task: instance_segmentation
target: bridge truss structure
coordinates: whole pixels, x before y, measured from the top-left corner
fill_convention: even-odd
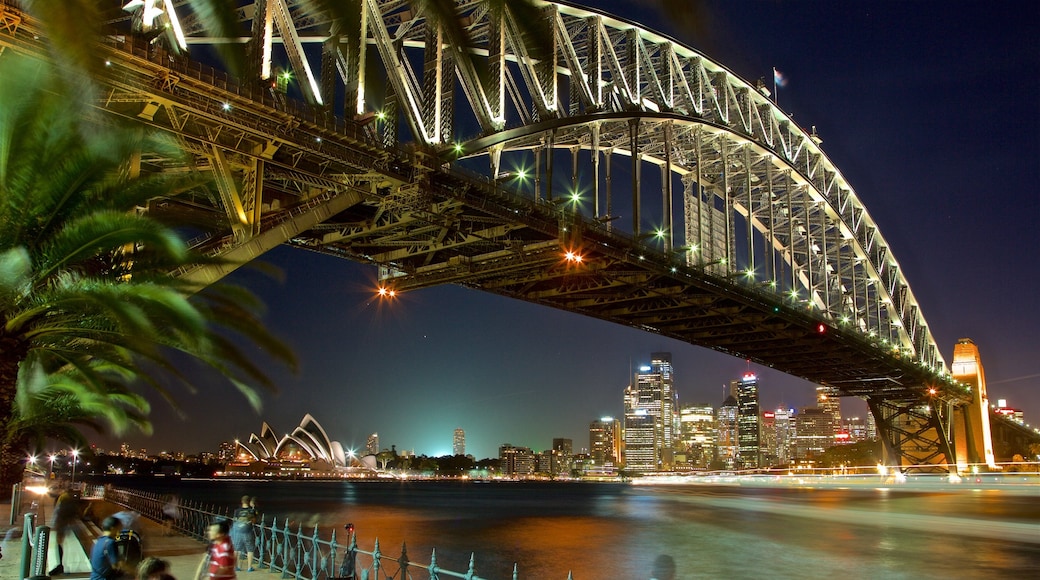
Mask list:
[[[378,266],[384,288],[400,292],[441,284],[458,284],[619,323],[739,356],[831,388],[835,394],[865,398],[876,418],[889,465],[947,468],[958,462],[951,441],[961,410],[974,398],[970,387],[953,379],[895,255],[854,190],[824,152],[814,130],[798,126],[762,89],[686,45],[610,15],[561,3],[534,2],[534,18],[481,0],[458,0],[455,17],[472,42],[467,47],[448,42],[443,21],[401,0],[357,0],[353,30],[309,12],[296,0],[255,0],[239,8],[242,38],[212,39],[182,1],[148,0],[112,24],[123,27],[98,48],[104,92],[98,109],[173,134],[190,157],[187,164],[168,159],[142,159],[142,171],[179,170],[213,173],[214,189],[156,201],[148,208],[198,228],[194,246],[240,265],[283,243]],[[47,53],[39,27],[10,5],[0,18],[0,47],[39,56]],[[252,68],[242,81],[188,57],[227,41],[247,43]],[[224,264],[181,273],[204,287],[235,268]],[[155,32],[130,33],[131,23]]]

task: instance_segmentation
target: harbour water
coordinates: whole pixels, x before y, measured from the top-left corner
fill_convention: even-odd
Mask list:
[[[937,490],[876,487],[818,489],[723,486],[635,486],[624,484],[560,483],[501,483],[406,481],[379,482],[197,481],[151,480],[132,486],[150,491],[177,492],[184,500],[199,500],[232,508],[241,495],[257,496],[264,517],[328,529],[336,528],[341,539],[345,523],[354,523],[360,547],[370,550],[376,537],[384,554],[397,555],[405,541],[411,561],[426,563],[435,547],[439,566],[465,572],[472,551],[480,577],[508,579],[517,561],[522,579],[563,580],[571,570],[576,580],[648,578],[652,560],[663,553],[675,560],[679,578],[960,578],[1037,577],[1040,563],[1040,485],[1017,490]]]

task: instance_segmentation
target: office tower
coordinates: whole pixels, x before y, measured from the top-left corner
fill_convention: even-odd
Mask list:
[[[657,437],[657,419],[645,409],[635,409],[630,413],[626,413],[625,421],[624,448],[624,461],[626,471],[635,474],[657,472],[659,464],[659,449]]]
[[[617,464],[621,457],[621,428],[620,421],[611,417],[604,417],[591,423],[589,429],[589,452],[593,461],[596,465]]]
[[[465,455],[465,432],[460,426],[454,430],[453,439],[453,455]]]
[[[817,400],[817,406],[825,411],[831,416],[835,435],[841,430],[842,422],[840,403],[836,390],[829,387],[816,386]]]
[[[715,408],[707,404],[684,405],[679,412],[680,422],[679,451],[685,455],[687,466],[691,468],[707,468],[715,458],[715,450],[717,435],[715,424]]]
[[[778,465],[778,444],[777,439],[775,411],[763,411],[761,415],[760,424],[760,449],[762,461],[761,467],[768,467]]]
[[[378,455],[380,450],[379,445],[379,438],[378,433],[373,433],[367,438],[366,447],[366,453],[370,455]]]
[[[573,465],[573,443],[571,439],[567,438],[553,438],[552,449],[555,453],[555,457],[554,474],[563,475],[570,475]]]
[[[795,433],[795,415],[793,407],[786,409],[781,406],[774,411],[773,426],[775,445],[775,451],[776,461],[775,465],[782,466],[790,464],[792,457],[792,449]]]
[[[762,465],[761,450],[760,413],[758,395],[758,383],[757,376],[749,372],[744,375],[738,384],[737,393],[737,400],[738,410],[737,414],[738,464],[742,469],[755,469]]]
[[[738,404],[734,396],[728,396],[719,408],[716,417],[717,436],[716,440],[717,458],[729,469],[735,468],[738,450]]]
[[[809,407],[804,409],[796,416],[796,429],[794,458],[801,459],[815,457],[833,445],[835,432],[833,422],[833,414],[825,409],[817,407]]]
[[[508,442],[499,447],[500,469],[504,475],[521,476],[527,476],[534,472],[535,468],[535,456],[529,447],[514,446]]]
[[[654,455],[659,468],[670,469],[674,446],[675,406],[675,396],[673,388],[673,371],[670,352],[658,352],[651,355],[651,363],[640,367],[634,381],[635,392],[626,394],[626,409],[645,412],[639,417],[650,416],[654,421],[654,441],[655,446]],[[628,428],[629,414],[626,410],[626,433]],[[644,419],[636,419],[636,423],[642,423]],[[626,434],[626,446],[629,441]]]

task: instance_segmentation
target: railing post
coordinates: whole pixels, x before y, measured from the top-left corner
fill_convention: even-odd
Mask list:
[[[21,542],[21,574],[20,578],[24,579],[29,577],[31,568],[32,548],[31,544],[34,532],[33,528],[34,526],[35,514],[31,513],[25,513],[23,521],[23,530]]]
[[[43,525],[38,527],[36,531],[35,542],[32,552],[32,576],[33,580],[40,579],[50,579],[47,575],[49,538],[50,530],[49,526]]]
[[[475,553],[471,553],[471,557],[469,562],[469,566],[465,576],[466,580],[472,580],[476,576],[475,569]]]
[[[519,580],[518,565],[518,563],[514,562],[514,565],[512,575],[512,580]]]
[[[407,554],[406,542],[402,542],[401,554],[399,558],[399,567],[398,578],[405,579],[408,577],[408,572],[409,560]]]
[[[439,580],[438,568],[436,562],[436,549],[432,549],[430,563],[428,567],[429,580]]]
[[[264,559],[267,552],[267,543],[265,540],[265,534],[266,528],[264,522],[264,517],[262,514],[258,526],[257,542],[258,556],[257,568],[262,568],[264,565]]]
[[[379,540],[380,539],[376,538],[372,555],[373,559],[373,570],[375,578],[378,579],[379,577],[379,572],[381,565],[381,556],[379,544]]]
[[[15,525],[21,506],[21,484],[19,483],[12,484],[11,507],[10,518],[9,525]]]

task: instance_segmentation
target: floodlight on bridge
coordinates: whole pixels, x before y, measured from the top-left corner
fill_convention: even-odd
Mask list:
[[[584,259],[583,255],[577,252],[569,250],[565,252],[564,256],[567,261],[572,263],[579,264],[583,263]]]
[[[385,286],[380,286],[377,291],[378,297],[383,298],[392,299],[396,297],[396,290]]]

